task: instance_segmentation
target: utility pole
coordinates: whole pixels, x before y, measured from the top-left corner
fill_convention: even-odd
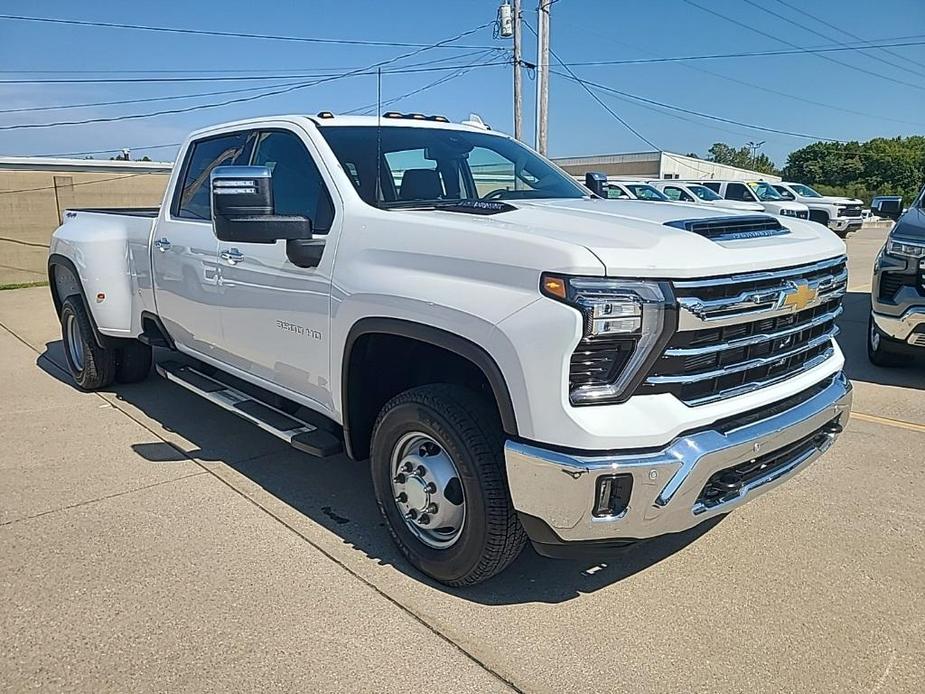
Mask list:
[[[522,96],[522,80],[521,65],[522,53],[521,42],[522,38],[521,23],[521,0],[513,0],[513,86],[514,134],[515,139],[522,141],[522,109],[523,105]]]
[[[547,151],[548,125],[549,54],[549,28],[550,6],[556,0],[539,0],[538,13],[537,52],[536,107],[536,124],[535,143],[537,151],[541,154],[545,155]]]

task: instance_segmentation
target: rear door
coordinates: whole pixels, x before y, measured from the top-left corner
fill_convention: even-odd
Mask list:
[[[156,302],[158,313],[171,336],[179,345],[206,355],[213,355],[221,343],[221,329],[218,309],[222,292],[217,239],[214,234],[211,219],[210,173],[217,166],[239,163],[249,156],[252,133],[244,131],[225,133],[196,140],[187,148],[171,202],[162,212],[155,229],[152,252]]]
[[[309,398],[329,409],[333,408],[330,386],[329,324],[334,247],[327,244],[317,267],[298,267],[288,260],[285,240],[271,244],[218,242],[224,290],[221,313],[224,346],[230,364],[281,388]],[[329,234],[342,215],[336,215],[331,193],[332,187],[317,165],[311,141],[298,131],[281,128],[261,131],[257,136],[250,161],[252,165],[265,166],[271,170],[275,210],[277,214],[306,216],[312,220],[315,238]]]

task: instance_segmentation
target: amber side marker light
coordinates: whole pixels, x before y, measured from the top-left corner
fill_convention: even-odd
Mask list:
[[[565,299],[567,295],[566,283],[564,279],[554,276],[544,275],[541,281],[541,286],[544,294],[560,299]]]

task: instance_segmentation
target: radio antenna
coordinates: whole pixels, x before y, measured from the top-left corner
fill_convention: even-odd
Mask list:
[[[381,119],[382,119],[381,96],[381,67],[377,69],[377,144],[376,163],[375,186],[375,206],[380,208],[380,201],[382,189],[381,183],[382,169]]]

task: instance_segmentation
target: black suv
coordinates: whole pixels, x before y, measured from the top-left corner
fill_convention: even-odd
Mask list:
[[[874,198],[871,209],[874,214],[897,220],[874,264],[868,337],[868,355],[871,362],[879,366],[896,366],[916,355],[925,356],[925,188],[903,215],[901,198],[891,197]]]

